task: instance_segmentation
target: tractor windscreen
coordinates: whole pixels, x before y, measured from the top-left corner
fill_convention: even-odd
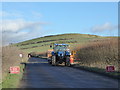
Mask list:
[[[55,45],[54,50],[57,51],[66,51],[68,47],[68,45]]]

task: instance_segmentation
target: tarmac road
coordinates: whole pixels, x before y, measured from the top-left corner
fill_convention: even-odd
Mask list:
[[[82,70],[79,70],[74,68],[62,66],[52,66],[48,64],[46,59],[36,58],[30,58],[29,61],[29,63],[27,63],[25,71],[23,77],[19,86],[21,88],[118,88],[118,80],[115,80],[111,78],[104,76],[103,76],[93,73]]]

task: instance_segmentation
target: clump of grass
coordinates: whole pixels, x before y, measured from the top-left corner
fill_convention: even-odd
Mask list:
[[[96,67],[104,69],[107,67],[105,66],[111,65],[115,66],[115,70],[118,71],[119,71],[118,62],[119,62],[118,55],[118,38],[106,38],[108,39],[99,40],[90,42],[89,44],[79,47],[77,47],[77,51],[78,49],[76,56],[76,58],[80,58],[80,65],[91,67]]]

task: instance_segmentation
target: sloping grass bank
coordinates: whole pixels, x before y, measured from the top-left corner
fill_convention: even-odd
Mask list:
[[[50,49],[49,46],[54,43],[64,43],[68,44],[72,47],[77,46],[74,44],[81,44],[85,43],[94,39],[99,39],[104,38],[106,37],[95,36],[97,35],[82,34],[76,34],[73,33],[69,34],[64,34],[56,35],[46,36],[34,39],[33,39],[26,41],[14,44],[14,46],[15,46],[29,53],[32,52],[47,52],[48,49]]]

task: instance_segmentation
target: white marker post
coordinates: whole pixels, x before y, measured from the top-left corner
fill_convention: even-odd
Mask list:
[[[23,54],[20,53],[19,55],[22,59],[22,63],[23,61]]]

